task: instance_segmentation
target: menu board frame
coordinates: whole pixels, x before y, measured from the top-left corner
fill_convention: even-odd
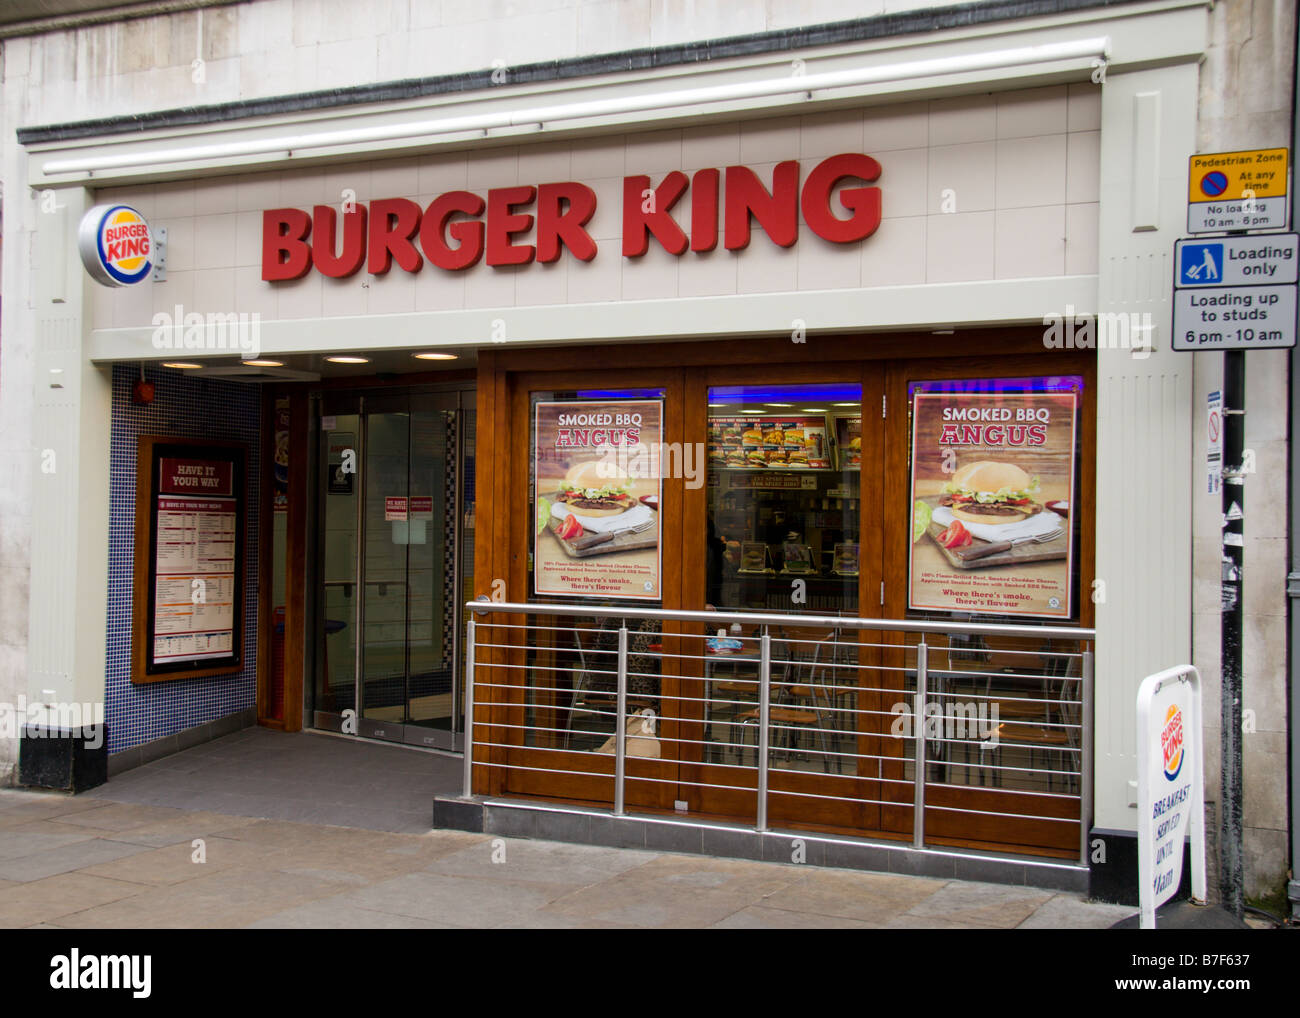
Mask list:
[[[1079,530],[1094,521],[1080,517],[1078,501],[1082,455],[1080,444],[1087,382],[1082,373],[1047,376],[1028,373],[1000,378],[951,378],[933,381],[909,381],[908,474],[910,542],[907,559],[907,606],[909,612],[959,612],[964,614],[1047,619],[1065,623],[1079,618]],[[1004,538],[986,523],[977,528],[965,517],[971,530],[963,545],[945,545],[945,520],[917,522],[918,500],[937,505],[934,483],[946,476],[957,482],[963,465],[979,466],[981,461],[997,468],[1026,465],[1020,476],[1043,474],[1042,491],[1024,496],[1041,503],[1038,513],[1009,525],[1019,527]],[[923,467],[919,461],[925,427],[953,431],[945,447],[930,439],[931,461],[936,448],[951,455],[950,466]],[[941,564],[922,572],[917,549],[930,550],[932,545],[951,549],[939,554]],[[1031,540],[1030,531],[1050,531],[1054,522],[1060,537],[1043,542]],[[919,601],[918,592],[951,597],[946,601]],[[962,416],[968,409],[993,416]],[[936,404],[922,413],[921,400]],[[1060,423],[1061,411],[1068,413],[1068,423]]]
[[[830,421],[825,414],[793,412],[770,412],[759,414],[711,414],[708,418],[708,456],[711,469],[758,474],[784,472],[799,474],[836,472]],[[751,441],[746,437],[750,430],[766,436],[775,432],[782,437],[774,443]],[[811,451],[811,441],[804,443],[805,432],[819,434],[820,456]],[[786,437],[792,426],[800,436],[798,441],[787,441]],[[809,461],[803,464],[786,460],[796,454]],[[750,455],[762,457],[762,462],[745,462]],[[725,437],[725,432],[736,432],[731,439]]]
[[[666,398],[633,396],[595,399],[540,399],[534,403],[532,417],[532,475],[529,519],[533,520],[532,596],[663,602],[663,556],[665,532],[661,513],[664,497]],[[547,477],[547,460],[563,448],[565,468],[586,471],[582,476],[596,488],[602,480],[630,485],[633,507],[620,515],[583,517],[583,509],[573,509],[557,498],[556,477]],[[570,537],[558,523],[554,506],[584,522],[593,532]],[[620,520],[635,513],[648,514],[649,525],[619,532],[618,523],[606,528],[606,521]],[[641,590],[627,571],[640,569]],[[654,498],[648,506],[638,490]]]
[[[139,436],[137,450],[132,626],[132,684],[144,684],[228,674],[242,670],[244,661],[244,604],[246,577],[247,482],[248,450],[244,442],[186,439],[169,436]],[[167,662],[155,661],[154,653],[158,575],[159,499],[168,495],[160,491],[163,458],[195,461],[215,466],[217,474],[223,474],[221,467],[229,465],[229,497],[234,503],[234,537],[232,607],[230,653],[219,656],[204,656]]]
[[[861,436],[864,416],[860,410],[849,413],[835,413],[830,415],[831,421],[830,428],[835,447],[837,471],[841,473],[851,469],[860,469],[862,452],[860,446],[856,452],[849,448],[850,433],[856,422],[859,440]]]

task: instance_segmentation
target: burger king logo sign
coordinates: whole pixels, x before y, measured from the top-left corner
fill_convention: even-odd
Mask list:
[[[1171,704],[1168,708],[1160,736],[1164,774],[1167,780],[1174,781],[1180,772],[1184,759],[1184,741],[1183,720],[1180,708],[1177,704]]]
[[[89,210],[82,220],[79,233],[79,250],[84,265],[91,276],[103,285],[110,286],[134,285],[148,278],[153,268],[153,239],[147,222],[138,211],[126,205],[99,205]]]

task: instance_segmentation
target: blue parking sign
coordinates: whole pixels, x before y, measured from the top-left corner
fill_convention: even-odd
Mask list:
[[[1194,286],[1220,282],[1223,276],[1224,262],[1223,243],[1188,243],[1181,247],[1179,270],[1179,286]]]

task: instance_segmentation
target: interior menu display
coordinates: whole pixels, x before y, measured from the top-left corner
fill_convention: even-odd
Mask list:
[[[731,417],[713,417],[709,418],[708,458],[715,467],[757,470],[830,469],[832,464],[825,417],[821,416],[781,415],[747,415]]]
[[[133,611],[132,681],[146,682],[213,674],[239,667],[242,657],[242,607],[245,449],[230,443],[182,442],[161,437],[144,436],[138,450],[135,605]]]
[[[153,663],[228,657],[233,649],[237,503],[233,493],[233,463],[163,457],[160,464],[159,491],[156,507],[155,585]]]

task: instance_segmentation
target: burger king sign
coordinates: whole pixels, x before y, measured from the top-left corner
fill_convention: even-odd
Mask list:
[[[126,205],[114,204],[95,206],[86,213],[81,222],[79,233],[79,251],[85,268],[95,280],[106,286],[123,286],[137,284],[148,278],[153,268],[153,238],[148,224],[139,211]]]
[[[1203,902],[1206,894],[1205,869],[1202,721],[1200,679],[1197,669],[1187,664],[1146,677],[1137,693],[1137,819],[1139,894],[1143,928],[1155,927],[1155,910],[1177,892],[1183,876],[1184,841],[1191,842],[1191,897]]]

